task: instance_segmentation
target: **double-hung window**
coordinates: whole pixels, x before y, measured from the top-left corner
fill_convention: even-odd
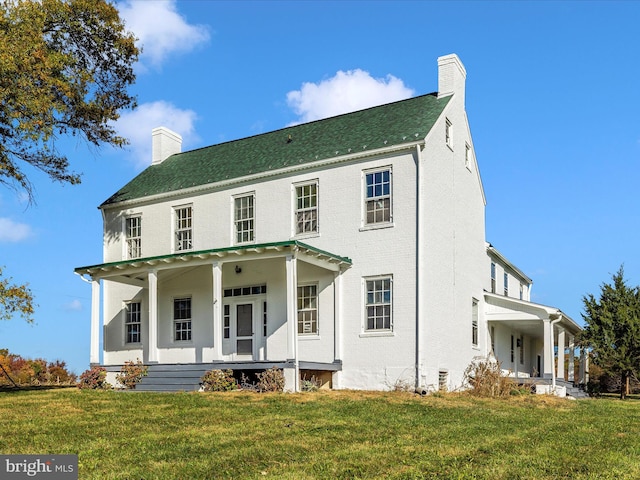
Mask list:
[[[504,296],[508,296],[509,292],[508,283],[508,275],[506,272],[503,274],[504,292]]]
[[[370,332],[373,331],[392,331],[392,277],[379,277],[377,278],[370,278],[365,280],[365,330]]]
[[[178,298],[174,299],[174,341],[188,341],[192,339],[191,302],[190,296],[185,298]]]
[[[175,224],[175,250],[178,251],[191,250],[193,246],[192,217],[192,206],[182,206],[174,208]]]
[[[125,313],[126,317],[125,319],[126,339],[126,343],[141,343],[141,304],[138,302],[131,302],[126,304]]]
[[[304,285],[297,287],[298,315],[298,333],[303,335],[316,334],[318,333],[318,315],[317,292],[317,285]]]
[[[127,258],[131,259],[142,257],[141,246],[141,216],[127,217],[125,223],[125,229],[127,248]]]
[[[452,142],[453,129],[451,121],[448,119],[446,119],[445,128],[445,143],[449,148],[453,149],[453,140]]]
[[[392,176],[390,167],[380,170],[365,172],[365,225],[372,225],[391,222],[392,216],[392,187],[391,180]]]
[[[318,232],[318,182],[295,185],[295,234],[299,235]]]
[[[240,243],[253,242],[255,233],[254,230],[255,215],[254,208],[254,197],[253,193],[248,195],[239,196],[234,198],[234,213],[235,233],[236,243]]]

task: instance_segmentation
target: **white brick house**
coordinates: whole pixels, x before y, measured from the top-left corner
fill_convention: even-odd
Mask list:
[[[352,113],[182,153],[180,136],[163,128],[153,130],[153,164],[101,205],[104,222],[104,257],[102,263],[75,269],[92,280],[91,361],[117,371],[125,361],[139,358],[152,367],[156,377],[195,377],[187,382],[165,382],[166,388],[194,388],[198,375],[213,367],[247,371],[277,366],[284,369],[289,390],[299,389],[300,378],[314,374],[334,388],[385,389],[401,383],[427,389],[461,387],[464,371],[474,357],[495,354],[505,368],[520,374],[552,376],[554,347],[559,341],[570,347],[579,326],[559,310],[530,303],[531,280],[485,242],[484,214],[485,199],[465,110],[465,69],[456,55],[438,58],[438,92]]]

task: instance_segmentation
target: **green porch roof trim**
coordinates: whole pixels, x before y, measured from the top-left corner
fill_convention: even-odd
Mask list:
[[[352,261],[350,258],[337,255],[331,253],[317,248],[302,242],[290,240],[286,241],[258,244],[242,245],[197,251],[193,251],[150,257],[138,258],[75,268],[74,272],[81,275],[91,273],[92,270],[98,270],[114,268],[120,266],[132,266],[136,264],[166,260],[171,260],[183,258],[191,258],[206,255],[212,255],[230,253],[238,251],[276,249],[280,247],[285,248],[291,248],[295,247],[313,252],[318,255],[322,255],[340,263],[352,265]]]
[[[403,144],[424,139],[442,113],[452,96],[439,98],[433,93],[325,119],[297,125],[258,135],[172,155],[160,164],[150,166],[103,203],[101,207],[117,203],[209,184],[213,184],[271,171],[317,162],[345,155]]]

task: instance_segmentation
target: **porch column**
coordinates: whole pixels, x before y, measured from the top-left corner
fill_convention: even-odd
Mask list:
[[[214,358],[217,360],[222,360],[222,266],[220,262],[214,262],[212,266],[213,284],[213,319],[214,353]]]
[[[334,274],[334,361],[342,361],[342,279],[341,270]],[[341,388],[341,379],[342,373],[340,369],[332,374],[333,388],[337,389]]]
[[[342,279],[341,272],[336,272],[334,275],[334,360],[342,360]]]
[[[100,302],[101,298],[100,279],[91,281],[92,289],[91,319],[90,340],[90,365],[100,365],[100,347],[99,343],[100,323]]]
[[[287,360],[293,360],[295,367],[295,376],[292,387],[295,392],[299,391],[299,375],[297,322],[297,259],[295,254],[286,256],[285,265],[286,263],[286,302],[287,306],[286,310],[287,316]]]
[[[568,371],[567,380],[570,382],[574,382],[575,378],[575,374],[574,372],[575,368],[574,364],[575,350],[574,336],[569,334],[568,339],[569,344],[568,347],[568,356],[569,354],[568,363]]]
[[[543,378],[551,379],[553,376],[553,369],[554,367],[553,362],[554,358],[553,351],[554,347],[553,342],[553,334],[551,320],[548,318],[543,320],[543,374]]]
[[[565,331],[563,328],[559,328],[558,339],[558,345],[557,376],[556,378],[563,381],[565,377],[564,373],[565,367],[564,369],[565,346]]]
[[[149,342],[148,363],[158,363],[158,333],[157,329],[158,315],[158,303],[157,280],[157,270],[149,270],[148,275],[149,303]]]

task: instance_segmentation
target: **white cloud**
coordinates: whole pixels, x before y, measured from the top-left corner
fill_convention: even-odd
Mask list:
[[[75,299],[63,305],[63,309],[66,311],[81,311],[83,310],[83,306],[81,301],[77,299]]]
[[[208,26],[202,25],[190,25],[177,11],[177,0],[148,0],[142,1],[126,0],[119,3],[118,7],[127,29],[134,33],[139,40],[139,44],[142,48],[141,62],[150,64],[156,67],[160,66],[170,54],[189,52],[199,45],[207,42],[210,37]]]
[[[299,116],[299,122],[306,122],[350,112],[408,98],[414,95],[414,90],[404,85],[403,81],[389,74],[384,78],[373,78],[368,72],[358,69],[346,71],[338,71],[334,77],[323,80],[317,84],[308,82],[303,84],[300,90],[288,92],[287,97],[288,106]]]
[[[122,114],[115,127],[120,135],[130,140],[129,148],[132,158],[138,168],[143,168],[151,164],[152,129],[163,126],[181,135],[183,140],[182,151],[186,150],[185,146],[197,140],[194,124],[197,116],[193,110],[183,110],[176,107],[171,103],[163,101],[158,101],[140,105],[136,110]]]
[[[8,218],[0,218],[0,242],[19,242],[32,236],[33,232],[29,225],[16,222]]]

